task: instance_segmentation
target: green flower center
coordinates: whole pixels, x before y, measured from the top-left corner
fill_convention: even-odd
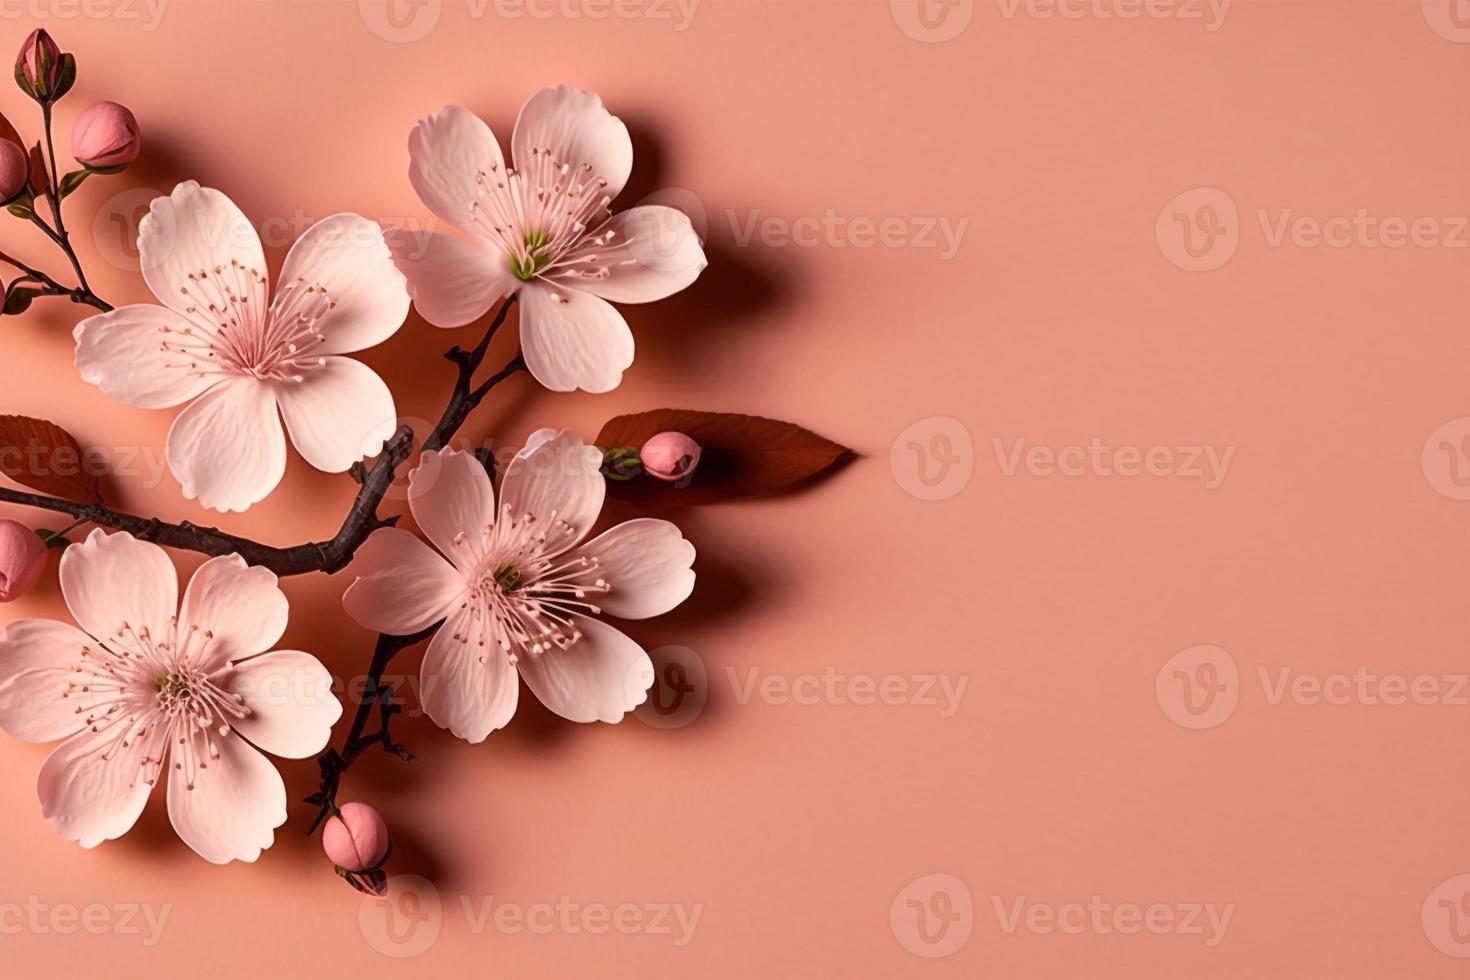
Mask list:
[[[543,231],[532,230],[526,232],[523,241],[526,252],[522,255],[512,255],[511,262],[513,274],[522,281],[529,281],[550,263],[552,256],[545,251],[550,243],[550,235]]]
[[[503,563],[495,569],[492,577],[503,592],[510,593],[518,589],[523,580],[522,574],[518,567],[510,563]]]

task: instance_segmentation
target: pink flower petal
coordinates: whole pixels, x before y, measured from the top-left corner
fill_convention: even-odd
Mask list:
[[[523,657],[518,664],[521,675],[540,701],[561,717],[577,722],[601,721],[613,723],[645,701],[655,676],[651,660],[639,645],[616,629],[593,619],[577,617],[576,626],[584,635],[567,649],[555,649],[539,655]]]
[[[606,493],[605,479],[600,472],[602,453],[597,447],[587,445],[570,429],[549,436],[542,434],[514,457],[506,469],[501,489],[503,503],[518,522],[530,513],[550,529],[552,520],[565,521],[573,530],[554,542],[548,529],[548,553],[556,554],[569,549],[584,537],[600,513]]]
[[[425,711],[432,720],[458,737],[473,743],[480,743],[492,732],[505,726],[514,714],[518,698],[517,675],[508,658],[484,628],[485,619],[463,609],[450,618],[431,641],[421,667],[420,695]]]
[[[353,213],[339,213],[315,223],[293,244],[286,258],[272,309],[280,311],[294,302],[295,290],[314,287],[325,292],[332,305],[315,323],[315,329],[326,339],[314,352],[322,354],[350,353],[375,346],[390,338],[402,325],[408,313],[409,300],[403,275],[397,270],[379,224]]]
[[[616,388],[634,357],[634,338],[622,316],[606,301],[587,292],[537,280],[529,283],[521,290],[520,336],[528,369],[541,384],[554,391],[584,390],[596,394]]]
[[[358,361],[342,356],[327,356],[323,364],[303,370],[298,381],[278,381],[271,384],[293,446],[309,464],[325,472],[344,472],[361,459],[380,453],[383,443],[395,433],[398,424],[395,405],[390,389],[374,371]]]
[[[205,860],[220,865],[235,860],[252,862],[273,843],[274,829],[284,823],[287,815],[284,783],[272,763],[234,732],[221,737],[212,732],[209,740],[219,755],[209,760],[206,769],[173,768],[181,747],[173,745],[168,779],[167,802],[170,820],[182,840]],[[195,756],[204,754],[203,739],[196,736]],[[192,776],[193,788],[188,788]]]
[[[496,167],[503,171],[504,165],[500,148],[490,128],[469,110],[456,106],[448,106],[435,115],[420,121],[411,133],[408,141],[410,182],[425,205],[437,216],[469,234],[477,234],[469,217],[470,206],[477,198],[477,173]]]
[[[448,562],[412,533],[399,528],[384,528],[375,531],[359,549],[347,572],[356,578],[343,595],[343,608],[360,626],[377,632],[399,635],[413,634],[442,619],[460,604],[465,588],[465,580]]]
[[[146,634],[162,642],[172,633],[172,620],[178,608],[178,585],[176,569],[162,548],[122,532],[109,534],[97,528],[82,543],[67,547],[59,563],[60,588],[74,619],[87,632],[115,649],[140,652],[139,639]]]
[[[661,206],[640,206],[615,215],[564,255],[543,275],[552,281],[583,290],[607,300],[624,303],[647,303],[665,298],[691,285],[707,265],[703,249],[688,216],[675,209]],[[606,270],[606,279],[593,275],[593,270]]]
[[[642,517],[613,527],[577,550],[576,554],[595,559],[599,562],[599,575],[611,584],[613,590],[592,599],[605,613],[625,619],[643,619],[663,614],[682,603],[694,589],[695,573],[690,569],[696,553],[693,545],[684,539],[678,526],[663,520]]]
[[[139,226],[138,245],[142,275],[153,293],[166,307],[189,316],[191,309],[218,301],[226,288],[244,300],[236,305],[244,331],[259,331],[263,325],[268,296],[267,269],[258,235],[238,207],[222,192],[188,181],[178,184],[168,196],[154,199]],[[211,281],[201,285],[200,276]]]
[[[313,655],[297,651],[280,651],[265,654],[236,664],[221,674],[217,681],[230,693],[240,695],[250,715],[231,721],[232,726],[258,747],[277,756],[293,759],[307,758],[318,754],[330,740],[332,727],[341,716],[343,707],[332,692],[333,677]]]
[[[623,189],[631,172],[633,155],[631,140],[624,122],[609,113],[596,93],[578,91],[569,84],[536,92],[524,105],[515,124],[512,140],[513,165],[521,170],[532,164],[532,148],[550,149],[553,159],[576,170],[584,165],[591,167],[586,177],[606,180],[605,195],[612,199]]]
[[[409,475],[408,501],[416,523],[427,538],[460,569],[466,572],[473,571],[479,555],[484,530],[495,521],[494,490],[485,468],[471,453],[445,449],[422,454],[419,464]]]
[[[436,327],[449,328],[464,326],[484,315],[493,304],[520,285],[512,273],[507,256],[478,239],[468,240],[444,233],[429,231],[414,233],[390,232],[389,241],[396,264],[406,278],[413,304],[423,318]]]
[[[169,433],[166,448],[170,468],[182,485],[185,499],[198,499],[202,506],[221,511],[243,511],[267,496],[278,484],[285,470],[285,439],[270,387],[247,377],[218,384],[189,405],[176,418]]]
[[[549,427],[543,427],[532,432],[527,438],[518,455],[528,455],[541,445],[557,438],[565,431],[570,431]]]
[[[228,662],[259,654],[271,648],[284,633],[289,617],[289,605],[275,574],[268,569],[249,566],[238,554],[211,558],[199,567],[187,586],[178,618],[181,648],[193,652],[193,664],[208,673]]]
[[[89,729],[60,744],[47,758],[38,775],[37,790],[45,818],[51,821],[63,838],[77,841],[86,849],[123,835],[135,824],[153,787],[143,779],[143,761],[148,739],[131,739],[127,745],[116,745],[115,754],[109,751],[122,733],[116,724],[97,733]]]
[[[217,380],[216,376],[195,373],[184,358],[163,349],[159,336],[164,326],[179,331],[189,325],[181,315],[160,306],[131,305],[85,319],[73,330],[76,344],[75,364],[83,380],[95,385],[112,398],[139,408],[155,409],[171,407],[190,400],[204,391]]]
[[[76,676],[74,669],[81,660],[81,650],[95,645],[93,639],[70,625],[52,621],[35,619],[13,622],[0,636],[0,728],[13,737],[30,742],[51,742],[73,735],[85,727],[85,716],[77,713],[78,702],[61,697]]]

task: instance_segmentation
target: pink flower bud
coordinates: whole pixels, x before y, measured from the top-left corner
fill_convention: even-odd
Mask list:
[[[378,867],[387,857],[390,844],[387,828],[382,818],[374,808],[365,804],[353,802],[340,807],[340,816],[330,817],[324,826],[322,840],[325,853],[334,864],[349,872],[369,871]]]
[[[63,54],[57,44],[44,29],[38,28],[31,33],[20,50],[16,64],[16,80],[27,93],[38,99],[54,98],[61,84],[63,68]]]
[[[15,521],[6,519],[0,521],[0,603],[18,598],[35,583],[41,574],[46,562],[46,546],[35,531]]]
[[[28,155],[21,146],[6,139],[0,139],[0,203],[6,203],[20,195],[27,186],[29,175]]]
[[[72,132],[72,154],[77,161],[88,167],[103,168],[125,165],[136,159],[140,151],[139,127],[134,116],[126,107],[114,102],[104,101],[90,106],[77,119]]]
[[[672,482],[683,479],[692,474],[700,459],[701,447],[684,433],[670,431],[657,434],[649,439],[639,451],[644,469],[651,475],[659,479]]]

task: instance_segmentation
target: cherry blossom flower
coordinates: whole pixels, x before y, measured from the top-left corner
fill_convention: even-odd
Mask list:
[[[264,254],[256,232],[228,196],[190,181],[154,201],[140,225],[138,246],[144,279],[162,305],[129,305],[82,321],[75,330],[77,367],[83,378],[115,399],[139,408],[166,408],[188,403],[169,431],[166,457],[186,496],[219,511],[242,511],[266,497],[280,482],[286,463],[281,417],[299,454],[316,469],[337,473],[378,452],[397,427],[393,395],[378,375],[360,362],[342,355],[375,346],[393,335],[405,320],[409,302],[402,276],[395,267],[379,226],[357,214],[336,214],[311,226],[289,250],[275,297],[270,301]]]
[[[611,216],[608,206],[626,184],[632,167],[632,145],[625,125],[605,109],[598,95],[563,86],[538,92],[522,107],[510,142],[514,167],[507,165],[494,135],[484,122],[464,108],[450,106],[418,124],[409,137],[409,179],[427,208],[467,237],[438,233],[394,237],[393,248],[421,316],[438,327],[459,327],[478,319],[501,297],[519,293],[521,343],[528,369],[547,389],[604,392],[616,387],[633,358],[634,340],[625,320],[609,302],[644,303],[662,299],[692,284],[707,263],[689,217],[672,208],[647,204]]]
[[[510,721],[518,701],[517,670],[535,696],[556,714],[576,722],[616,722],[644,701],[655,674],[646,651],[620,631],[591,616],[603,612],[626,620],[665,614],[692,592],[694,548],[671,522],[653,519],[633,519],[582,543],[602,507],[605,491],[600,452],[569,431],[539,430],[505,468],[498,511],[489,476],[473,455],[453,450],[426,453],[410,476],[408,498],[414,518],[437,552],[407,530],[391,528],[377,530],[358,552],[351,570],[357,577],[344,595],[345,610],[361,625],[386,634],[412,634],[444,620],[427,649],[421,669],[420,698],[429,717],[458,736],[477,743]]]
[[[259,749],[287,758],[310,758],[325,746],[342,708],[331,692],[331,676],[313,655],[295,651],[266,652],[280,639],[288,619],[288,604],[273,573],[233,555],[209,559],[194,573],[179,607],[177,574],[164,549],[122,533],[96,532],[64,552],[59,573],[63,595],[80,628],[48,620],[15,621],[0,637],[0,729],[27,742],[62,741],[41,767],[37,787],[44,814],[64,837],[89,848],[124,834],[135,824],[156,782],[166,780],[168,817],[184,842],[209,862],[254,861],[286,818],[285,789],[280,775]]]

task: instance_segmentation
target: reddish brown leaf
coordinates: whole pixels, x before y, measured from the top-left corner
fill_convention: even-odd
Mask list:
[[[852,450],[793,424],[756,416],[675,409],[661,409],[613,418],[604,426],[596,442],[603,450],[625,447],[637,449],[650,437],[664,431],[684,432],[703,447],[699,464],[686,486],[669,483],[641,474],[631,480],[608,480],[609,494],[652,510],[708,503],[757,494],[773,494],[798,487],[852,457]]]
[[[38,141],[29,153],[30,169],[29,184],[33,194],[39,197],[48,195],[50,187],[49,178],[41,145]]]
[[[99,476],[91,471],[82,448],[68,432],[51,422],[22,416],[0,416],[0,472],[24,486],[48,495],[81,502],[101,502]]]
[[[19,134],[7,119],[0,113],[0,139],[4,139],[14,143],[24,149],[25,144]]]

